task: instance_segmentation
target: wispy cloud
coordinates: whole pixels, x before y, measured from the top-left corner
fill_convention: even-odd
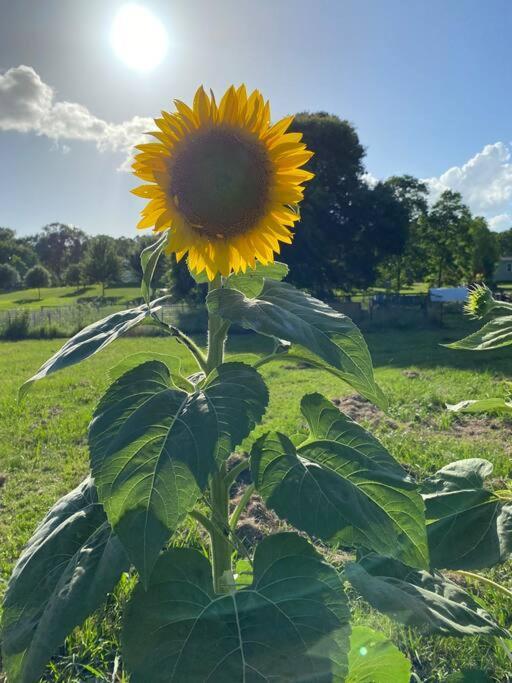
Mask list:
[[[99,150],[121,152],[128,155],[120,166],[120,170],[128,170],[131,151],[134,145],[144,139],[144,132],[153,127],[152,119],[138,116],[121,123],[112,123],[97,117],[81,104],[58,100],[54,89],[43,81],[32,67],[23,65],[9,69],[0,76],[0,130],[24,133],[30,132],[47,137],[55,141],[77,140],[94,142]],[[64,144],[63,149],[68,149]]]

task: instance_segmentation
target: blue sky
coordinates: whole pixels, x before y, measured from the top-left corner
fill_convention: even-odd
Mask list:
[[[228,84],[244,82],[261,90],[271,101],[274,118],[301,110],[327,110],[353,122],[367,151],[366,166],[370,175],[381,179],[393,174],[409,173],[429,180],[434,198],[445,186],[460,190],[474,212],[485,215],[495,230],[512,226],[512,40],[512,2],[508,0],[313,0],[163,0],[139,1],[164,23],[170,42],[165,60],[152,71],[142,74],[127,67],[112,51],[109,36],[114,15],[125,2],[97,0],[15,0],[0,0],[0,222],[26,235],[55,220],[75,224],[92,233],[133,234],[142,202],[128,193],[134,182],[126,171],[128,150],[160,109],[170,107],[173,97],[189,100],[200,82],[220,93]]]

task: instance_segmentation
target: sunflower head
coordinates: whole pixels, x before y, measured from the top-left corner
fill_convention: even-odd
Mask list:
[[[162,112],[162,117],[155,120],[158,130],[151,133],[157,142],[139,145],[133,168],[135,174],[147,183],[132,190],[134,194],[147,199],[138,228],[153,228],[154,232],[168,231],[167,253],[174,252],[178,260],[188,254],[188,265],[195,274],[205,271],[211,281],[218,273],[225,275],[255,267],[257,261],[266,264],[273,261],[281,242],[292,243],[292,227],[299,218],[297,207],[303,196],[303,183],[314,176],[301,168],[313,155],[301,141],[302,134],[286,132],[294,117],[286,117],[271,126],[269,105],[257,90],[248,95],[243,85],[237,89],[231,86],[218,105],[212,92],[209,97],[201,86],[196,93],[192,109],[180,101],[175,101],[176,111],[172,113]]]
[[[496,302],[492,295],[491,291],[484,285],[476,284],[469,289],[468,297],[466,302],[464,305],[464,313],[468,316],[474,319],[480,319],[487,315],[495,306]]]

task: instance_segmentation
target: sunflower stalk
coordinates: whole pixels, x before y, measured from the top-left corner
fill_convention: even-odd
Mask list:
[[[210,502],[212,509],[212,518],[216,523],[210,532],[213,578],[214,589],[218,593],[224,593],[229,592],[234,584],[234,579],[232,571],[231,550],[229,539],[229,492],[230,484],[226,482],[226,466],[224,462],[217,472],[212,475],[210,485]],[[206,361],[206,370],[209,374],[224,361],[224,347],[229,325],[218,316],[208,312],[208,353]],[[209,291],[220,288],[222,284],[222,277],[218,274],[209,284]]]

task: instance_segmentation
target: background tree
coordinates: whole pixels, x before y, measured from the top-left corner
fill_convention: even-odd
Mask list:
[[[398,293],[402,287],[404,281],[410,284],[416,279],[420,279],[423,274],[425,259],[425,244],[422,238],[422,229],[423,221],[428,211],[428,188],[426,184],[410,175],[392,176],[383,183],[391,190],[396,200],[400,203],[407,213],[408,220],[405,230],[406,237],[403,249],[384,261],[380,269],[382,278],[389,282]]]
[[[290,265],[292,282],[321,296],[327,296],[337,289],[349,290],[353,287],[366,287],[373,283],[377,266],[382,259],[403,248],[404,236],[404,214],[391,192],[380,183],[374,188],[370,188],[363,179],[365,151],[353,126],[348,122],[323,112],[313,114],[303,113],[296,116],[290,130],[303,133],[304,142],[316,153],[307,166],[316,176],[308,185],[301,207],[301,222],[297,225],[293,248],[284,245],[281,258]]]
[[[63,274],[63,280],[66,285],[74,287],[77,289],[82,285],[83,279],[83,269],[80,263],[71,263],[66,269]]]
[[[17,238],[14,230],[0,227],[0,263],[8,264],[15,268],[22,279],[28,269],[37,263],[38,259],[37,255],[33,247],[22,238]]]
[[[0,263],[0,290],[10,290],[15,289],[19,286],[20,282],[20,277],[18,271],[14,267],[9,264],[5,263]]]
[[[49,287],[51,283],[51,274],[43,265],[35,265],[26,272],[25,279],[25,286],[28,288],[36,288],[38,291],[38,297],[41,301],[41,293],[40,291],[41,287]]]
[[[53,223],[44,227],[41,232],[34,238],[34,248],[41,262],[54,276],[59,283],[62,279],[62,276],[65,269],[69,264],[79,262],[82,258],[89,238],[83,231],[73,226],[60,223]]]
[[[501,256],[512,256],[512,227],[506,230],[497,234],[498,241],[500,253]]]
[[[491,282],[493,278],[494,273],[500,253],[498,235],[490,230],[485,219],[481,217],[476,217],[471,221],[470,230],[472,241],[471,278],[474,281],[480,281]]]
[[[118,281],[121,273],[122,262],[116,251],[116,247],[115,240],[111,237],[104,235],[100,235],[90,239],[83,262],[83,271],[88,280],[92,283],[100,283],[102,286],[102,297],[105,297],[105,290],[108,285]]]
[[[425,224],[426,251],[429,262],[429,279],[439,287],[445,284],[458,284],[468,275],[468,266],[472,258],[471,215],[467,206],[463,203],[460,193],[449,190],[445,190],[432,208]]]

